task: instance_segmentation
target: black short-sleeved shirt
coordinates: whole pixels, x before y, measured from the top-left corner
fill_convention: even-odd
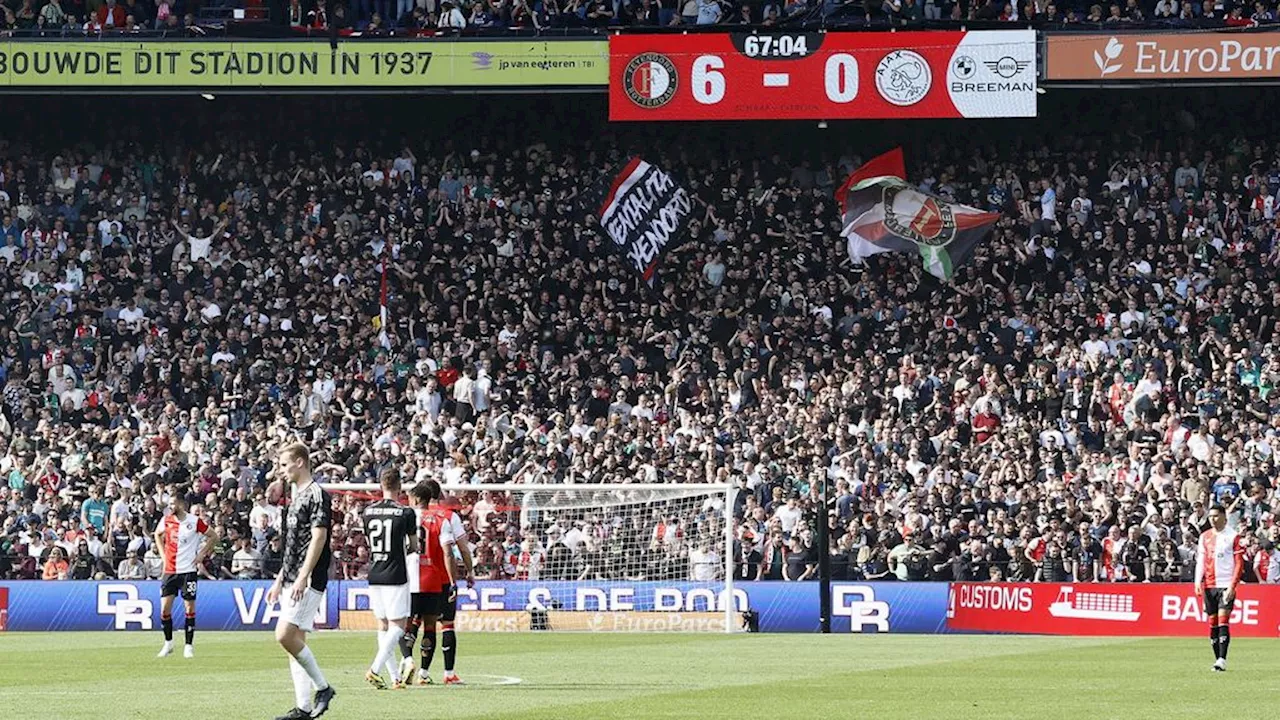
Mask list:
[[[331,524],[332,503],[330,494],[322,489],[317,483],[313,482],[295,493],[288,511],[283,532],[285,540],[285,547],[283,559],[283,578],[286,584],[296,581],[301,571],[311,540],[312,528],[325,528],[326,536],[321,556],[311,574],[309,586],[316,591],[325,591],[332,557],[328,535]]]
[[[406,555],[406,538],[417,534],[416,517],[414,511],[392,500],[385,499],[368,505],[362,515],[365,536],[369,547],[371,563],[367,581],[372,585],[402,585],[408,582]]]

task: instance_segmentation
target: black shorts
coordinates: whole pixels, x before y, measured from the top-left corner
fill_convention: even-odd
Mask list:
[[[1206,614],[1212,617],[1219,614],[1231,614],[1235,600],[1234,596],[1229,604],[1225,602],[1226,589],[1222,588],[1206,588],[1204,592],[1204,602]]]
[[[170,597],[180,595],[184,600],[193,601],[197,598],[197,573],[192,571],[187,573],[167,574],[162,576],[161,581],[162,585],[161,597]]]
[[[429,615],[436,616],[440,621],[451,622],[456,618],[456,595],[451,602],[449,592],[437,592],[433,593],[413,593],[411,600],[411,613],[414,618],[421,618]]]

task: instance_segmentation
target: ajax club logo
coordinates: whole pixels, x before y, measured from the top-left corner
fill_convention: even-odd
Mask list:
[[[932,73],[928,63],[920,54],[910,50],[896,50],[885,56],[878,64],[876,70],[876,86],[880,95],[891,104],[902,107],[913,105],[922,100],[932,87]]]
[[[638,55],[627,64],[622,77],[623,88],[629,99],[638,106],[651,109],[661,107],[671,101],[675,95],[678,85],[678,78],[675,66],[666,56],[656,53],[643,53]]]

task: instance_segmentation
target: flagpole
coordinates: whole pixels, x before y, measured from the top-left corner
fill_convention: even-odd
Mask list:
[[[390,249],[389,244],[383,251],[381,266],[380,299],[380,311],[379,315],[380,325],[379,342],[386,349],[390,349],[390,341],[388,331],[389,314],[388,303],[388,289],[387,270],[388,256]]]
[[[821,483],[821,493],[817,523],[819,592],[820,631],[824,634],[831,634],[832,597],[831,595],[830,536],[828,500],[828,486],[831,480],[823,476]]]

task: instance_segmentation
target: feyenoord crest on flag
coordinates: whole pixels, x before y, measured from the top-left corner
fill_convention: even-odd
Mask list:
[[[656,268],[668,246],[680,244],[693,207],[689,192],[677,185],[668,173],[638,158],[633,158],[614,179],[604,199],[600,214],[600,223],[617,251],[625,255],[629,263],[649,286],[653,287]]]
[[[901,149],[895,149],[868,162],[854,172],[837,193],[843,216],[843,235],[847,240],[849,257],[856,262],[881,252],[916,252],[921,256],[925,269],[940,279],[951,279],[955,268],[968,259],[977,245],[986,237],[999,217],[999,213],[989,213],[967,206],[949,202],[908,185],[903,178],[905,174]]]
[[[910,188],[898,185],[887,185],[883,188],[884,224],[892,232],[919,244],[942,247],[947,245],[955,238],[956,230],[955,217],[950,206]]]

